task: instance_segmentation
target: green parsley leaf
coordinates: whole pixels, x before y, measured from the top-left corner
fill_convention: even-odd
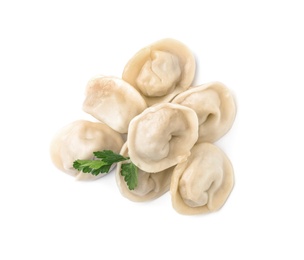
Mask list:
[[[107,162],[105,163],[111,164],[122,161],[130,159],[119,154],[117,154],[110,150],[102,150],[104,151],[99,151],[92,153],[94,154],[96,158],[102,159],[102,161]]]
[[[138,183],[138,170],[136,166],[131,162],[129,163],[123,163],[121,166],[121,174],[124,178],[124,179],[128,186],[129,190],[133,190],[137,187]]]
[[[99,151],[93,153],[97,160],[77,160],[73,162],[73,167],[79,171],[81,171],[84,173],[90,173],[95,176],[96,176],[102,173],[108,173],[110,170],[112,165],[115,163],[128,160],[131,158],[125,157],[119,154],[117,154],[110,150],[105,150]],[[123,163],[121,166],[121,174],[124,178],[127,185],[130,190],[134,190],[138,184],[138,170],[136,166],[131,162],[127,163]]]
[[[84,173],[91,173],[91,174],[96,176],[100,174],[101,173],[108,173],[110,169],[112,164],[109,164],[101,160],[77,160],[73,162],[73,167],[79,171],[81,171]]]
[[[99,160],[77,160],[77,162],[82,166],[80,167],[85,167],[87,166],[93,169],[97,169],[101,167],[102,166],[107,165],[107,163],[103,161]]]

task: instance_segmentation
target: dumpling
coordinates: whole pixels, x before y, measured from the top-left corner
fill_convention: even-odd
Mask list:
[[[210,143],[201,143],[194,146],[187,161],[177,165],[174,170],[172,177],[170,190],[173,208],[178,212],[182,214],[199,214],[215,211],[223,206],[233,188],[234,182],[234,172],[230,161],[223,151],[216,146]]]
[[[97,119],[106,124],[119,133],[127,133],[129,123],[131,119],[143,111],[147,106],[144,100],[135,88],[128,83],[118,78],[112,77],[100,76],[89,81],[86,88],[86,97],[83,106],[83,110]]]
[[[228,88],[220,82],[212,82],[195,87],[192,87],[186,91],[176,96],[171,102],[174,103],[186,106],[193,109],[197,114],[199,122],[199,135],[198,142],[214,142],[221,138],[225,134],[227,133],[232,126],[236,115],[236,108],[233,96]]]
[[[137,52],[129,61],[125,67],[123,73],[122,78],[136,88],[144,98],[149,107],[150,106],[157,103],[170,101],[173,97],[189,88],[194,78],[196,64],[194,56],[187,46],[177,40],[171,39],[163,39],[144,48]]]
[[[144,112],[132,119],[129,126],[127,143],[128,143],[129,154],[132,161],[137,167],[147,172],[157,172],[162,171],[181,162],[185,161],[190,154],[190,150],[196,142],[198,137],[198,121],[196,113],[192,109],[176,104],[166,103],[162,103],[148,108]]]
[[[62,171],[75,177],[80,180],[89,179],[95,179],[104,176],[104,174],[99,174],[98,176],[94,176],[89,173],[83,173],[73,168],[73,162],[78,159],[85,160],[90,160],[94,158],[93,152],[103,150],[112,150],[118,154],[123,144],[123,140],[120,134],[116,132],[105,124],[97,122],[93,122],[82,120],[77,120],[67,125],[57,132],[50,144],[50,153],[51,159],[55,166]]]
[[[124,177],[120,175],[121,167],[122,162],[118,162],[116,170],[116,179],[117,185],[122,195],[132,201],[139,202],[147,201],[155,199],[159,197],[168,191],[169,191],[171,178],[173,172],[174,166],[160,172],[150,173],[138,169],[138,183],[137,187],[133,190],[129,190],[128,186],[124,180]],[[126,142],[122,148],[122,149],[120,154],[124,156],[129,156]]]

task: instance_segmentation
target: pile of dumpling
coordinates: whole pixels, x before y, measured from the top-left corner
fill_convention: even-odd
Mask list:
[[[126,156],[138,167],[138,185],[134,190],[130,190],[120,173],[121,162],[115,168],[117,185],[122,195],[130,200],[140,202],[155,199],[170,190],[173,209],[182,214],[197,214],[215,211],[222,207],[229,195],[234,185],[234,175],[233,168],[229,159],[222,150],[213,143],[218,140],[229,131],[234,121],[236,113],[236,106],[231,92],[226,86],[218,82],[213,82],[197,86],[191,86],[195,75],[196,65],[194,56],[187,46],[175,39],[163,39],[140,50],[129,60],[125,67],[121,78],[106,76],[95,77],[88,82],[86,89],[86,95],[83,105],[83,110],[94,117],[99,122],[92,122],[84,120],[75,121],[61,129],[55,136],[51,143],[51,158],[54,164],[61,170],[81,180],[99,178],[105,174],[94,176],[88,173],[80,172],[73,168],[73,162],[78,159],[88,160],[93,159],[93,151],[111,150]]]

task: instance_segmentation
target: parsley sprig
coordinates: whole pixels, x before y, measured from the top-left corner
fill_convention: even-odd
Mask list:
[[[129,157],[125,157],[110,150],[104,150],[102,151],[98,151],[93,153],[98,160],[78,160],[74,161],[73,166],[76,169],[85,173],[90,173],[95,176],[109,172],[113,164],[118,162],[125,161],[129,161],[121,165],[121,174],[124,178],[127,185],[130,190],[134,190],[138,183],[138,170],[136,166],[131,162]]]

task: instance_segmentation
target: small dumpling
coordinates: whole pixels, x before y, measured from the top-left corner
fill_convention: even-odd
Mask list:
[[[233,188],[234,182],[234,172],[230,161],[223,151],[216,146],[210,143],[201,143],[195,145],[191,151],[191,155],[186,162],[177,165],[174,170],[172,177],[170,190],[171,194],[173,208],[179,213],[188,215],[206,213],[218,210],[226,201]]]
[[[105,124],[97,122],[93,122],[82,120],[77,120],[67,125],[57,132],[50,144],[50,153],[51,159],[55,166],[62,171],[75,177],[80,180],[89,179],[95,179],[104,176],[104,174],[99,174],[98,176],[94,176],[89,173],[83,173],[73,168],[73,162],[78,159],[85,160],[92,160],[94,157],[93,152],[104,150],[112,150],[118,154],[123,144],[123,140],[120,134],[116,132]]]
[[[139,115],[132,119],[129,126],[127,143],[128,143],[129,154],[132,161],[137,167],[147,172],[157,172],[162,171],[179,163],[185,161],[190,154],[190,150],[196,142],[198,137],[198,121],[196,113],[191,109],[177,104],[163,103],[148,108]]]
[[[157,103],[170,101],[173,97],[189,88],[194,78],[196,65],[194,56],[187,46],[177,40],[171,39],[163,39],[144,48],[137,52],[129,61],[125,67],[123,73],[122,78],[136,88],[144,98],[149,107],[150,106]]]
[[[112,77],[100,76],[89,81],[86,88],[86,97],[83,106],[83,110],[97,119],[106,124],[119,133],[127,133],[129,123],[131,119],[142,112],[147,107],[146,103],[137,90],[128,83],[118,78]]]
[[[186,91],[176,96],[171,102],[174,103],[186,106],[194,110],[197,114],[199,122],[199,135],[198,142],[215,142],[228,132],[232,126],[236,115],[236,107],[233,96],[228,88],[220,82],[212,82],[195,87],[192,87]]]
[[[129,190],[124,178],[120,173],[121,169],[121,164],[124,162],[118,162],[116,170],[116,179],[117,185],[122,195],[132,201],[138,202],[142,202],[152,200],[157,198],[161,196],[168,191],[169,191],[171,178],[173,171],[174,167],[170,167],[169,169],[164,170],[160,172],[150,173],[138,169],[138,183],[137,187],[133,190]],[[123,146],[120,154],[127,157],[129,156],[128,152],[127,143]]]

